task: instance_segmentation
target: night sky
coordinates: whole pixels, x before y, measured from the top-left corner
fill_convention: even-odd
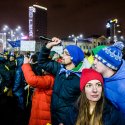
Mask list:
[[[0,4],[0,17],[1,15],[0,22],[0,27],[1,29],[4,24],[8,24],[13,30],[18,24],[22,26],[23,30],[28,32],[28,6],[37,3],[40,5],[48,8],[48,36],[66,37],[71,34],[79,35],[81,33],[86,37],[95,34],[102,35],[106,33],[106,27],[105,27],[107,19],[117,18],[121,24],[125,36],[125,1],[123,0],[2,0]]]

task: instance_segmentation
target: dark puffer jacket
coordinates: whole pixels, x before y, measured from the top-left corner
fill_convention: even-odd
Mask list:
[[[5,86],[9,88],[11,86],[11,82],[10,78],[11,80],[10,75],[10,71],[6,68],[5,64],[6,60],[2,57],[0,57],[0,71],[1,79],[0,90],[0,94],[2,94],[5,87]]]
[[[15,79],[13,87],[12,91],[13,89],[13,95],[17,98],[18,104],[18,106],[22,109],[24,109],[24,90],[25,82],[23,73],[21,67],[23,63],[24,57],[23,56],[17,57],[17,65],[15,73]]]
[[[51,106],[52,120],[52,124],[55,125],[59,125],[59,123],[63,123],[65,125],[65,123],[69,113],[68,113],[70,109],[73,105],[74,103],[77,99],[80,94],[80,89],[79,85],[80,81],[80,77],[76,73],[72,72],[71,71],[69,77],[68,75],[67,77],[65,72],[60,73],[61,67],[62,69],[61,64],[57,63],[59,62],[51,61],[48,58],[48,57],[50,53],[50,50],[45,47],[41,50],[41,52],[39,56],[39,64],[44,70],[49,72],[53,74],[55,76],[55,80],[53,90]]]

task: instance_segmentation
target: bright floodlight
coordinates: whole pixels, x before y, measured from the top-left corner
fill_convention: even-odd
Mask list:
[[[3,31],[7,31],[9,28],[6,24],[5,26],[4,24]]]
[[[78,36],[81,38],[83,38],[83,35],[81,34]]]
[[[121,31],[119,30],[116,32],[121,33]]]
[[[117,24],[116,27],[119,27],[121,25]]]
[[[7,28],[5,29],[9,28],[6,24],[4,27],[5,28]]]
[[[19,29],[21,29],[21,26],[16,27]]]
[[[24,36],[23,32],[22,34],[21,32],[21,36]]]
[[[110,28],[110,23],[107,23],[106,26],[106,28]]]
[[[71,36],[67,36],[70,38],[71,38]]]
[[[119,37],[123,40],[124,40],[124,37],[123,36]]]
[[[108,39],[111,39],[111,37],[108,37]]]

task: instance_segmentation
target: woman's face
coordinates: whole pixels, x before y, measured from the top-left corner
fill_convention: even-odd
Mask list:
[[[92,102],[96,102],[99,101],[100,97],[101,99],[102,91],[102,85],[100,81],[98,80],[92,80],[88,82],[85,87],[85,93],[88,100]]]

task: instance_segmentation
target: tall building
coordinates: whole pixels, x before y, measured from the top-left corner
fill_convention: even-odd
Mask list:
[[[29,9],[29,40],[35,40],[37,44],[39,46],[38,44],[40,43],[42,44],[39,38],[39,36],[43,35],[46,36],[47,36],[47,8],[37,5],[32,5],[34,6],[30,6]]]
[[[122,31],[121,26],[118,21],[118,19],[111,19],[113,20],[108,20],[106,25],[107,31],[107,38],[108,38],[115,42],[119,40],[124,40],[123,36],[122,35]]]

